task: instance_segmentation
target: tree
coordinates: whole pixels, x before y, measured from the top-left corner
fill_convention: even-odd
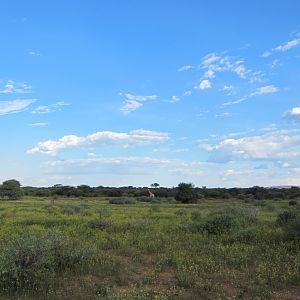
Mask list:
[[[183,203],[195,203],[198,199],[198,195],[193,184],[191,183],[179,183],[178,187],[177,188],[177,192],[175,196],[175,199]]]
[[[12,179],[10,180],[4,181],[0,186],[0,197],[1,199],[18,200],[22,198],[23,194],[23,190],[22,190],[20,182],[16,180]]]
[[[157,188],[161,185],[158,183],[152,183],[150,186],[153,188]]]

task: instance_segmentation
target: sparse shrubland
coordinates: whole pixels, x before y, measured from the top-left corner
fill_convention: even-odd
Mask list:
[[[2,200],[0,204],[0,299],[172,299],[297,299],[299,294],[300,278],[300,212],[298,203],[290,205],[291,199],[282,200],[250,199],[202,199],[196,203],[170,202],[170,198],[158,197],[152,202],[145,194],[137,197],[123,196],[97,198],[93,197],[75,198],[58,196],[54,203],[49,203],[49,198],[27,197],[18,201]],[[261,189],[254,191],[260,199]],[[80,188],[91,192],[85,185]]]

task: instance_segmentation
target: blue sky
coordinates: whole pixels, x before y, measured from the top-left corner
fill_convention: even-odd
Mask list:
[[[154,182],[167,186],[174,186],[183,181],[192,182],[199,186],[300,185],[300,4],[297,0],[273,1],[143,1],[130,0],[124,1],[12,1],[2,3],[0,14],[2,37],[0,52],[0,167],[0,180],[16,178],[24,185],[48,186],[59,183],[74,185],[80,184],[121,186],[126,185],[147,186]]]

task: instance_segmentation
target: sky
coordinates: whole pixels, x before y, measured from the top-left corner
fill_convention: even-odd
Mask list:
[[[2,36],[0,50],[0,181],[15,178],[23,185],[50,186],[57,184],[74,185],[87,184],[93,186],[148,186],[155,181],[164,186],[175,186],[181,182],[191,182],[198,186],[214,187],[300,185],[300,2],[296,0],[259,1],[145,0],[114,0],[62,1],[13,0],[1,2],[0,23]]]

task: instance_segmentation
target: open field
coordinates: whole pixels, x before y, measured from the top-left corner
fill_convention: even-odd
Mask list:
[[[285,199],[279,201],[203,200],[198,204],[159,203],[111,204],[104,198],[58,199],[52,207],[47,198],[25,198],[19,201],[0,201],[1,226],[0,231],[0,283],[1,299],[300,299],[300,240],[290,238],[276,220],[278,214],[288,209],[298,210],[297,205],[291,207]]]

